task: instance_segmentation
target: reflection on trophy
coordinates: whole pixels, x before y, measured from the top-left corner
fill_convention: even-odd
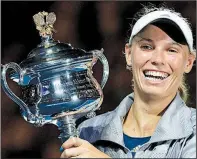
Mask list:
[[[54,13],[40,12],[32,17],[36,25],[36,28],[39,32],[42,40],[40,44],[28,54],[27,58],[19,64],[19,65],[13,62],[0,66],[2,67],[1,80],[3,89],[10,98],[20,106],[21,114],[26,121],[38,126],[42,126],[45,124],[55,124],[61,132],[59,137],[63,142],[71,136],[78,136],[78,132],[76,126],[76,120],[84,116],[91,117],[95,116],[95,110],[99,109],[103,100],[103,94],[102,89],[105,85],[107,81],[109,73],[109,68],[107,60],[103,53],[103,49],[99,50],[86,51],[78,48],[74,48],[69,44],[56,41],[51,37],[54,31],[53,25],[56,20],[56,16]],[[101,84],[99,84],[92,74],[92,68],[99,58],[103,66],[103,75]],[[8,76],[20,86],[22,91],[22,100],[14,94],[9,87],[6,80],[6,74],[8,71]]]

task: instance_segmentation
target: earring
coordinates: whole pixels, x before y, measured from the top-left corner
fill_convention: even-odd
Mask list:
[[[132,71],[132,66],[127,64],[126,67],[127,70]]]

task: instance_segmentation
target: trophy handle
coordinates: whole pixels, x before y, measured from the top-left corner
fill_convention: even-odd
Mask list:
[[[96,56],[96,59],[99,59],[101,62],[103,66],[103,72],[101,84],[101,88],[103,89],[108,79],[109,75],[109,65],[107,59],[103,53],[104,51],[103,47],[101,50],[94,50],[92,51],[94,56]]]
[[[21,69],[19,65],[13,62],[10,62],[10,63],[3,65],[1,64],[2,69],[1,76],[1,81],[2,87],[4,91],[13,101],[19,105],[23,112],[24,113],[26,113],[25,116],[27,119],[27,121],[35,121],[35,115],[32,114],[29,109],[27,105],[17,96],[12,92],[8,85],[6,78],[6,73],[8,69],[13,69],[17,74],[18,72],[19,78],[19,84],[22,84],[23,82],[23,78],[25,74],[25,71]]]

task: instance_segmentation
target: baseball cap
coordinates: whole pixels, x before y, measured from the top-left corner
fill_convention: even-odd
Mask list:
[[[193,38],[191,29],[188,23],[184,20],[178,15],[174,13],[167,10],[163,11],[154,11],[147,14],[143,16],[134,24],[131,35],[129,40],[129,44],[131,44],[131,42],[134,36],[137,34],[145,27],[149,24],[154,24],[162,26],[163,25],[167,24],[169,25],[165,27],[170,29],[167,29],[170,31],[171,29],[171,33],[174,33],[171,26],[173,25],[176,30],[179,31],[180,35],[179,36],[183,35],[183,37],[185,40],[188,46],[191,53],[195,54],[193,46]],[[179,39],[181,38],[176,38]],[[176,35],[178,35],[177,33]]]

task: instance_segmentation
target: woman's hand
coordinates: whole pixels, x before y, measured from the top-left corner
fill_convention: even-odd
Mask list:
[[[91,144],[87,141],[76,137],[72,137],[65,142],[64,142],[62,146],[64,149],[63,153],[61,154],[61,158],[110,158],[110,157],[96,148]]]

